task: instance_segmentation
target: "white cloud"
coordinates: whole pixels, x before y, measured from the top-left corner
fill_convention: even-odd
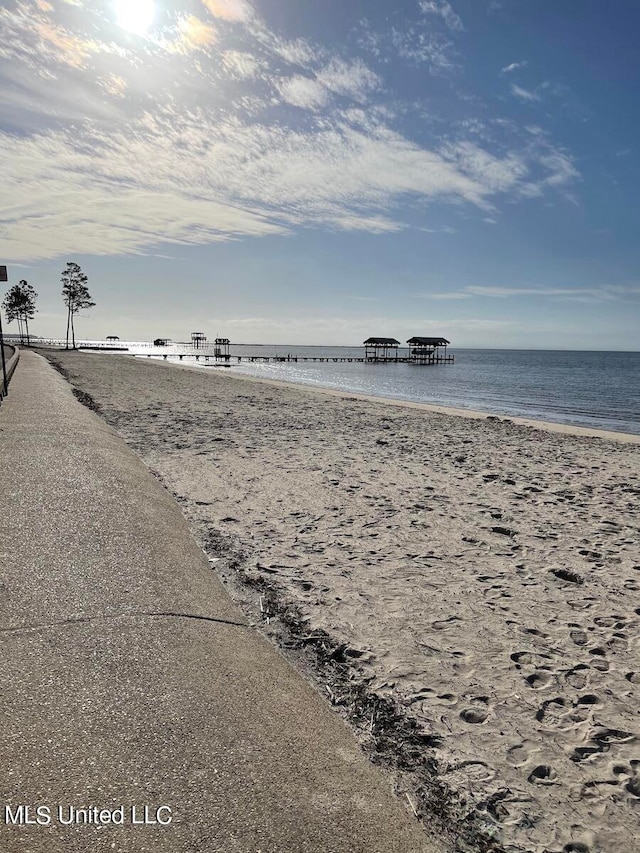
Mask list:
[[[244,80],[252,79],[256,77],[261,66],[257,59],[251,53],[233,50],[227,50],[222,55],[222,60],[224,65],[230,76]]]
[[[557,288],[553,287],[516,287],[494,286],[475,286],[471,285],[457,291],[426,293],[416,294],[421,297],[435,300],[466,299],[473,297],[481,297],[493,299],[505,299],[515,297],[551,298],[556,300],[595,303],[617,301],[620,297],[640,295],[640,287],[628,286],[615,286],[607,285],[596,287]]]
[[[293,77],[284,79],[279,82],[278,87],[280,93],[284,101],[299,108],[315,110],[325,105],[329,99],[329,95],[327,89],[314,79],[297,75]]]
[[[317,80],[328,89],[336,94],[352,98],[358,101],[363,101],[371,91],[379,87],[380,83],[380,78],[359,59],[348,63],[340,59],[335,59],[317,73]]]
[[[527,89],[523,89],[522,86],[519,86],[515,83],[511,83],[511,94],[514,95],[522,101],[526,101],[531,102],[540,100],[540,95]]]
[[[419,7],[421,12],[426,15],[435,15],[441,18],[449,28],[455,31],[462,31],[464,27],[461,19],[446,0],[420,0]]]
[[[218,18],[232,22],[236,22],[247,23],[253,16],[253,10],[251,4],[245,0],[202,0],[203,4],[212,15]]]
[[[515,71],[528,65],[528,61],[524,60],[518,62],[514,62],[504,67],[500,70],[500,74],[502,75],[514,72]]]
[[[540,97],[537,93],[533,92],[515,84],[511,84],[511,87],[510,87],[512,94],[521,100],[528,102],[535,102],[540,101]]]
[[[459,291],[449,291],[451,292],[433,293],[421,293],[416,295],[422,298],[426,298],[443,301],[450,300],[462,300],[471,298],[471,294]]]
[[[452,42],[438,33],[428,30],[420,30],[416,28],[411,28],[405,32],[392,28],[391,39],[399,57],[415,65],[429,65],[431,73],[438,74],[455,69],[455,63],[452,58]]]
[[[405,15],[402,28],[393,24],[382,31],[375,30],[367,18],[358,22],[357,42],[359,47],[383,63],[395,62],[399,59],[416,66],[426,66],[433,75],[440,75],[458,69],[457,59],[452,38],[463,28],[460,20],[448,3],[423,2],[424,8],[419,16],[412,18]]]
[[[299,39],[291,41],[286,40],[263,28],[254,28],[253,33],[260,36],[262,41],[273,53],[292,65],[308,68],[314,67],[326,57],[326,51],[304,39]]]
[[[200,243],[243,236],[285,232],[296,226],[309,224],[346,230],[393,231],[405,226],[389,213],[404,196],[467,202],[485,208],[494,194],[510,189],[523,171],[517,158],[498,159],[474,146],[459,146],[446,156],[421,148],[384,125],[365,129],[338,123],[314,132],[293,131],[277,126],[245,125],[236,119],[222,122],[202,114],[166,114],[147,117],[117,132],[50,132],[17,143],[11,136],[0,136],[0,155],[4,168],[5,203],[2,213],[5,223],[4,254],[9,258],[49,257],[76,252],[101,254],[142,251],[159,242]]]
[[[556,150],[540,156],[540,163],[549,173],[543,182],[547,185],[556,187],[573,181],[579,177],[579,173],[568,155],[560,151]]]
[[[568,153],[554,148],[543,134],[512,145],[492,142],[487,122],[460,121],[461,138],[439,148],[423,137],[421,144],[396,130],[403,111],[385,92],[384,80],[359,58],[349,60],[302,39],[291,42],[268,30],[244,0],[207,0],[206,7],[216,18],[215,28],[193,16],[185,38],[184,18],[175,17],[172,28],[132,48],[123,35],[99,41],[97,23],[90,42],[80,33],[70,33],[43,12],[27,15],[29,0],[18,0],[19,12],[0,14],[0,49],[11,53],[1,70],[11,85],[0,91],[3,113],[22,133],[0,135],[0,156],[3,166],[3,240],[0,253],[9,258],[46,258],[73,253],[100,254],[150,251],[156,243],[199,243],[281,233],[307,226],[388,234],[406,227],[405,212],[435,202],[474,205],[487,213],[501,196],[541,195],[548,190],[568,187],[579,175]],[[432,71],[451,66],[450,43],[436,28],[459,29],[449,3],[423,3],[423,21],[390,35],[398,50],[409,58],[430,63]],[[68,59],[79,42],[85,46],[72,62]],[[82,7],[83,21],[95,21],[92,12]],[[215,43],[234,45],[225,50],[210,49]]]
[[[446,148],[445,153],[456,161],[462,171],[489,189],[491,194],[507,191],[516,185],[525,178],[529,170],[523,159],[515,154],[510,154],[503,158],[496,157],[473,143],[463,142]]]

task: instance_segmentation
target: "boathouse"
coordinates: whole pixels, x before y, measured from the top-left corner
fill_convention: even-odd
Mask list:
[[[216,359],[222,359],[226,361],[230,361],[230,354],[229,350],[230,344],[230,339],[217,337],[215,340],[214,351],[214,355]]]
[[[415,336],[406,341],[409,347],[409,355],[408,362],[411,364],[426,365],[430,364],[453,363],[455,357],[447,354],[447,347],[450,342],[446,339],[442,337],[427,337]]]
[[[400,342],[393,338],[383,337],[371,337],[363,342],[365,349],[365,362],[398,362],[398,349]]]

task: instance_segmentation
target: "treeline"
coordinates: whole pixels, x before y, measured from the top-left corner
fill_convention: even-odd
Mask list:
[[[70,335],[72,348],[75,349],[75,316],[81,311],[95,306],[88,288],[88,278],[82,271],[80,266],[74,262],[68,262],[66,267],[61,276],[63,302],[67,309],[66,348],[69,349]],[[2,304],[8,324],[17,321],[19,337],[29,345],[29,320],[32,320],[37,312],[36,301],[38,295],[34,288],[23,278],[19,283],[12,286],[6,294]]]

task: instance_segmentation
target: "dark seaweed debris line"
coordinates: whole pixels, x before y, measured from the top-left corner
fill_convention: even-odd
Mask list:
[[[73,375],[61,365],[51,357],[48,356],[48,360],[51,366],[59,372],[69,383],[73,394],[83,405],[98,414],[103,414],[100,407],[90,394],[74,386],[73,381]]]
[[[505,853],[503,846],[496,840],[499,830],[497,805],[512,794],[506,787],[474,808],[438,777],[438,762],[432,750],[441,743],[438,737],[422,730],[416,721],[407,715],[401,705],[386,697],[379,696],[368,689],[357,667],[357,660],[361,653],[335,640],[322,630],[310,632],[299,609],[285,598],[283,592],[272,579],[248,568],[249,554],[247,548],[235,537],[214,528],[192,516],[188,521],[198,526],[202,548],[209,557],[220,559],[215,571],[231,570],[232,575],[226,579],[253,593],[257,601],[240,603],[254,612],[249,615],[263,624],[267,638],[294,656],[294,663],[302,663],[320,691],[354,728],[365,752],[371,761],[395,774],[397,793],[406,795],[417,818],[431,834],[436,832],[449,838],[456,853]],[[186,501],[175,494],[184,509]]]

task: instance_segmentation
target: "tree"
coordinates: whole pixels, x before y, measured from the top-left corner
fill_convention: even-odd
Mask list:
[[[74,315],[80,311],[95,306],[87,286],[87,277],[82,271],[79,265],[73,262],[68,262],[67,267],[63,272],[61,278],[63,286],[62,291],[64,302],[68,309],[66,340],[66,349],[69,349],[69,331],[71,327],[73,350],[75,347]]]
[[[18,330],[22,341],[26,335],[27,346],[30,343],[29,338],[28,319],[33,319],[37,310],[35,306],[35,301],[38,295],[32,286],[25,280],[21,280],[17,285],[12,286],[6,295],[2,305],[7,317],[7,322],[11,323],[14,319],[18,321]]]

